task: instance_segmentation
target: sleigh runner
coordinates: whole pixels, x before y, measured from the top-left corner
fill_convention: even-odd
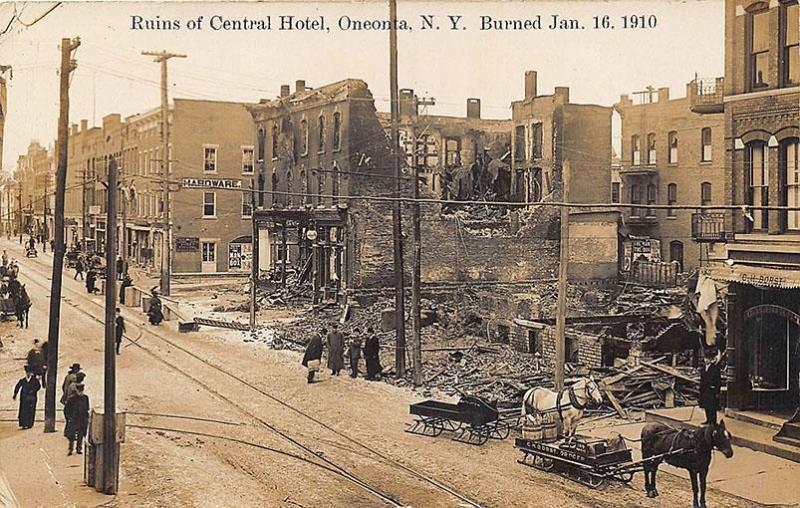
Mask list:
[[[480,398],[471,396],[463,396],[457,404],[430,400],[410,405],[410,413],[417,418],[410,424],[406,432],[431,437],[437,437],[446,431],[454,434],[453,440],[474,445],[483,445],[490,439],[502,440],[508,437],[510,432],[510,425],[502,419],[498,410],[494,405]]]

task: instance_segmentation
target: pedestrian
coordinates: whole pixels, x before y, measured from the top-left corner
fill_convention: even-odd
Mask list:
[[[124,259],[120,256],[118,256],[116,260],[116,278],[121,281],[125,272]]]
[[[54,252],[55,250],[55,239],[51,240],[50,241],[51,252]]]
[[[123,277],[123,279],[120,285],[119,296],[119,301],[121,304],[125,304],[125,288],[133,286],[133,281],[129,274],[126,271]]]
[[[60,400],[62,405],[66,404],[67,398],[67,393],[69,388],[71,384],[75,383],[77,379],[77,375],[80,371],[81,367],[79,363],[73,363],[63,381],[62,386],[62,396]]]
[[[65,421],[64,436],[69,438],[71,429],[70,424],[70,414],[67,412],[66,405],[70,398],[77,393],[77,384],[83,384],[85,379],[86,373],[79,371],[75,373],[73,380],[67,384],[66,388],[62,387],[64,393],[63,393],[61,402],[64,406],[63,414],[64,412]]]
[[[14,390],[13,399],[16,399],[18,392],[21,392],[20,397],[18,417],[19,429],[29,429],[33,427],[37,403],[37,393],[40,389],[41,385],[36,377],[27,365],[25,367],[25,377],[20,379],[16,385]]]
[[[332,330],[327,334],[328,360],[327,363],[332,375],[337,376],[344,367],[344,355],[345,337],[338,329],[338,323],[334,322],[332,326]]]
[[[68,425],[65,431],[69,440],[68,456],[73,454],[73,446],[75,446],[77,454],[82,454],[82,447],[83,441],[87,433],[89,416],[89,409],[90,405],[88,396],[84,394],[84,383],[75,383],[75,393],[69,397],[65,406],[65,415],[68,415]]]
[[[348,351],[350,359],[351,377],[353,378],[357,378],[359,373],[359,363],[361,355],[362,341],[360,328],[355,327],[348,343]]]
[[[125,322],[121,312],[120,308],[116,308],[115,328],[116,338],[116,354],[119,355],[122,338],[125,332]]]
[[[162,308],[162,304],[160,299],[158,290],[156,288],[152,288],[150,303],[148,310],[148,314],[150,325],[159,325],[164,318]]]
[[[84,274],[83,276],[84,269],[83,260],[80,258],[78,258],[75,265],[75,274],[73,278],[75,281],[79,276],[83,281],[84,279]]]
[[[366,366],[366,374],[365,378],[368,380],[374,380],[378,379],[382,371],[379,355],[380,350],[379,337],[375,332],[373,327],[369,326],[367,329],[367,338],[364,347],[364,354]]]
[[[9,276],[14,279],[18,278],[19,272],[19,266],[17,261],[12,259],[9,271]]]
[[[32,235],[29,239],[28,244],[29,250],[33,251],[34,249],[35,251],[35,241],[33,236]]]
[[[29,351],[26,358],[27,364],[28,367],[35,376],[41,376],[44,361],[40,343],[38,339],[34,339],[33,346]]]
[[[6,250],[3,250],[2,257],[2,265],[3,267],[7,267],[9,260]]]
[[[314,382],[315,375],[320,369],[323,346],[323,337],[325,337],[327,333],[327,329],[323,328],[309,340],[301,364],[308,368],[307,381],[309,384]]]
[[[92,294],[100,291],[95,287],[95,284],[97,275],[94,268],[90,268],[87,273],[86,277],[86,281],[85,286],[86,284],[87,293]]]
[[[719,356],[715,347],[705,349],[704,360],[704,368],[700,375],[699,396],[698,405],[705,410],[706,419],[703,425],[715,425],[717,422],[718,398],[721,387],[721,371],[719,363]]]

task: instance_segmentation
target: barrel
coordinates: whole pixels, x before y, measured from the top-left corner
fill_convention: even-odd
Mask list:
[[[556,422],[549,419],[542,424],[542,441],[547,443],[554,442],[558,440],[558,426]]]
[[[536,441],[542,440],[542,425],[540,421],[528,415],[524,420],[523,424],[522,435],[524,439],[528,439]]]

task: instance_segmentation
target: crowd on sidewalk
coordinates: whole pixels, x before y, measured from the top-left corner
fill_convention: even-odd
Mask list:
[[[314,383],[315,379],[321,368],[323,350],[327,347],[327,366],[333,376],[338,376],[345,366],[345,355],[349,357],[350,371],[350,377],[357,378],[360,373],[359,366],[362,355],[366,366],[365,380],[379,380],[383,369],[381,365],[379,356],[380,348],[379,337],[371,326],[366,328],[366,339],[359,328],[354,328],[348,337],[343,331],[339,330],[339,323],[333,322],[330,331],[323,327],[311,339],[307,345],[302,361],[302,365],[307,368],[307,383]]]

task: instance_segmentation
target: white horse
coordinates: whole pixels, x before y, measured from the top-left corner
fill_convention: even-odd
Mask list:
[[[556,413],[563,426],[563,436],[570,437],[575,434],[578,422],[583,417],[583,411],[590,402],[598,405],[602,403],[603,397],[599,387],[592,377],[588,378],[581,378],[573,384],[558,392],[542,387],[535,387],[527,391],[523,398],[521,413],[524,419],[529,415],[533,417],[546,414]]]

